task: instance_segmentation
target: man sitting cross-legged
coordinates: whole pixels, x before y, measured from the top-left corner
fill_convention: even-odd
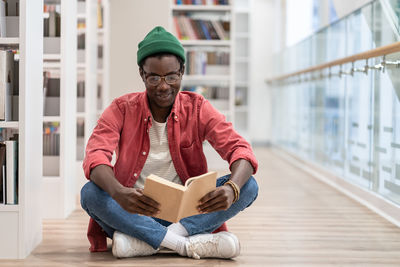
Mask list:
[[[139,44],[137,54],[140,75],[145,85],[145,92],[127,94],[114,100],[101,116],[88,142],[83,165],[86,177],[91,180],[81,189],[81,204],[91,218],[88,231],[88,237],[91,244],[91,251],[107,251],[106,237],[113,238],[112,253],[118,258],[151,255],[156,253],[161,246],[174,250],[180,255],[195,258],[215,257],[220,258],[233,258],[240,254],[239,240],[233,233],[222,231],[212,234],[217,229],[224,229],[224,223],[250,205],[257,198],[258,188],[255,180],[251,175],[257,171],[257,162],[250,146],[233,128],[231,123],[206,100],[201,95],[190,92],[180,92],[181,82],[185,67],[185,52],[179,40],[161,27],[155,27]],[[159,210],[159,203],[144,195],[142,190],[146,177],[152,173],[182,185],[188,178],[206,173],[207,165],[202,146],[206,139],[224,160],[228,161],[231,173],[217,180],[215,189],[201,198],[198,207],[201,214],[184,218],[173,224],[153,217]],[[117,156],[115,166],[110,165],[114,150]]]

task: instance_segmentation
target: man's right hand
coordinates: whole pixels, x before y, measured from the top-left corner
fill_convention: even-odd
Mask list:
[[[142,189],[136,188],[122,187],[113,197],[120,205],[124,209],[128,212],[148,216],[155,216],[159,211],[159,203],[152,199],[144,195]]]

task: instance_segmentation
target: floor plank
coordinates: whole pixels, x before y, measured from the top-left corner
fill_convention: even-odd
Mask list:
[[[0,260],[0,266],[200,266],[400,266],[400,229],[356,202],[292,166],[275,155],[271,149],[259,148],[255,151],[261,167],[256,177],[260,187],[259,197],[253,205],[228,223],[230,230],[236,234],[241,241],[242,250],[240,256],[233,260],[196,260],[180,257],[175,254],[165,253],[154,256],[117,260],[109,252],[99,253],[89,253],[86,232],[88,217],[81,209],[76,210],[67,220],[46,220],[43,226],[44,232],[43,241],[31,255],[24,260]]]

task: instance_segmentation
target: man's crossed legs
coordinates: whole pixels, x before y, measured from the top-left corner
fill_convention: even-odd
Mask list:
[[[117,257],[129,257],[151,255],[156,253],[160,247],[166,247],[175,251],[181,255],[196,258],[214,257],[221,258],[232,258],[238,255],[240,251],[239,241],[234,234],[227,232],[220,232],[216,234],[210,234],[226,221],[233,217],[241,211],[250,206],[257,196],[258,192],[258,186],[254,178],[251,177],[241,189],[239,199],[227,210],[192,216],[183,219],[178,223],[173,224],[159,219],[130,213],[123,209],[108,193],[104,191],[92,182],[87,182],[81,191],[81,204],[84,210],[100,225],[110,238],[113,237],[113,254]],[[228,175],[217,179],[217,187],[222,185],[231,177]]]

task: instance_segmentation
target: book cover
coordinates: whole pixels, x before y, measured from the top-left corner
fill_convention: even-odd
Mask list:
[[[13,86],[14,70],[14,55],[12,51],[0,50],[0,120],[5,120],[7,121],[12,119],[12,107],[11,107],[13,91],[14,90]]]
[[[4,188],[5,182],[5,171],[6,149],[6,145],[2,142],[0,142],[0,203],[4,203],[5,198],[4,196],[5,192]]]
[[[211,40],[211,36],[209,32],[208,31],[206,24],[206,21],[204,20],[199,20],[199,23],[202,29],[203,34],[204,33],[206,41],[207,40]]]
[[[4,1],[0,0],[0,37],[6,37],[6,3]]]
[[[6,3],[7,11],[6,9],[7,16],[19,16],[19,0],[7,0]]]
[[[144,189],[144,194],[149,197],[160,203],[160,213],[155,216],[155,217],[172,222],[177,222],[181,219],[190,216],[199,214],[198,209],[197,211],[198,202],[204,195],[216,188],[217,172],[208,172],[208,173],[188,179],[184,185],[180,185],[152,174],[146,178]]]
[[[6,204],[17,204],[18,202],[17,192],[18,176],[17,172],[18,166],[18,162],[17,141],[5,141],[6,149]]]

